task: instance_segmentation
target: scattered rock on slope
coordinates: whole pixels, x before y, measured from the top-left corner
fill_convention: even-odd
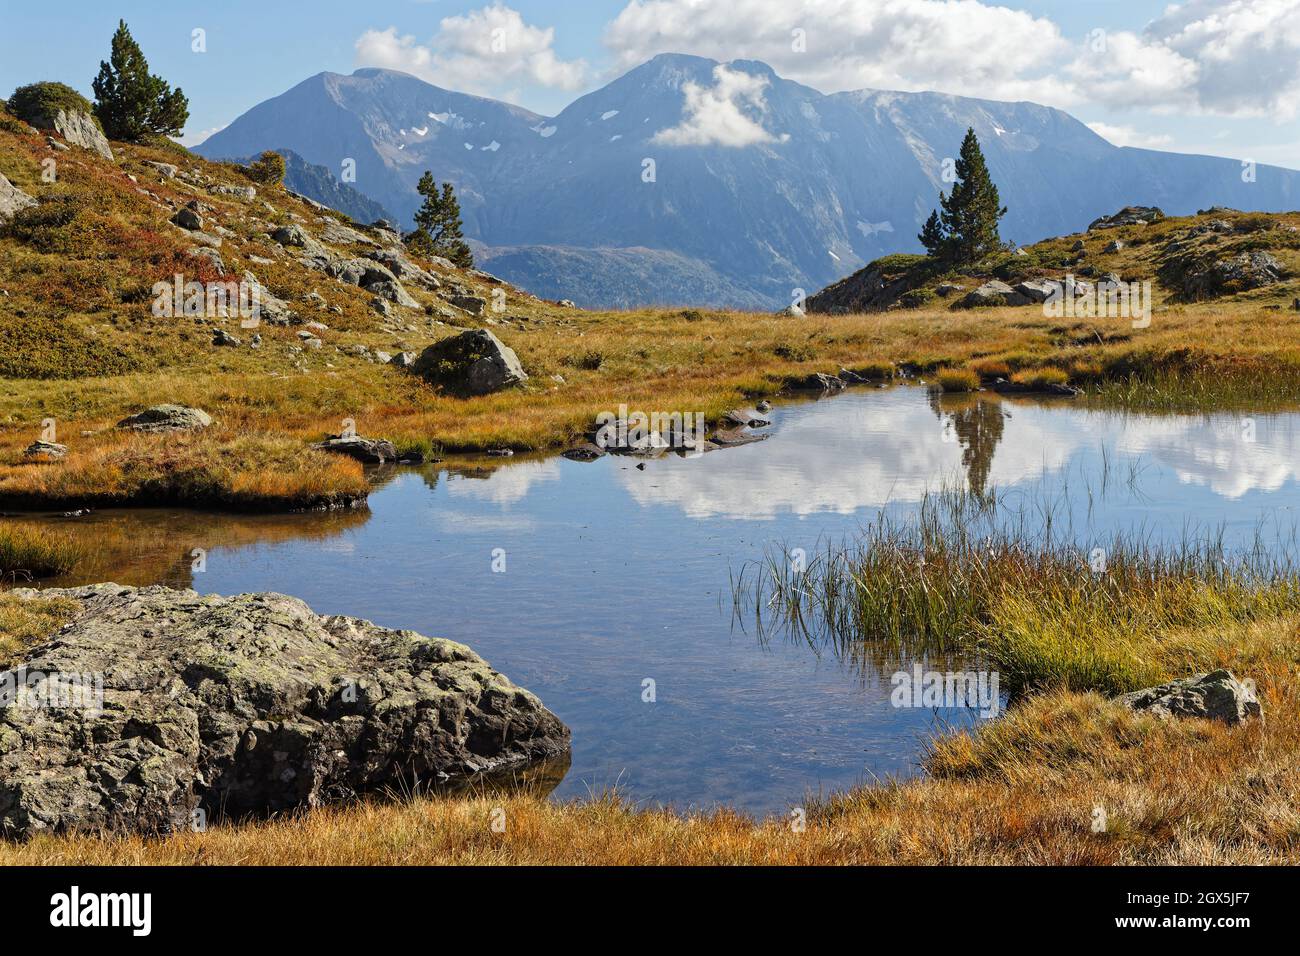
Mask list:
[[[1100,217],[1089,224],[1088,231],[1127,226],[1144,225],[1164,218],[1164,212],[1158,207],[1129,206],[1112,215]]]
[[[200,429],[210,426],[213,420],[210,415],[201,409],[174,404],[163,404],[148,408],[119,422],[116,427],[151,432]]]
[[[513,350],[505,345],[488,329],[467,331],[435,343],[424,350],[412,365],[412,370],[431,383],[455,391],[473,395],[488,394],[526,381],[528,377]]]
[[[421,781],[500,768],[567,752],[570,732],[534,695],[510,682],[462,644],[384,628],[356,618],[317,615],[301,600],[276,594],[199,595],[193,591],[100,584],[68,590],[15,590],[17,598],[62,597],[80,604],[76,618],[29,653],[23,663],[29,675],[91,675],[83,702],[95,703],[94,680],[99,680],[103,707],[0,707],[0,829],[19,838],[45,832],[116,830],[159,832],[190,827],[194,810],[235,816],[310,807],[381,789],[399,790]],[[48,680],[22,691],[30,697],[55,690]]]
[[[93,116],[79,109],[55,108],[34,102],[32,111],[21,117],[32,126],[43,131],[53,131],[68,143],[94,152],[111,161],[114,157],[106,137]]]
[[[0,173],[0,224],[7,222],[13,218],[19,211],[37,204],[37,200],[13,185],[4,175]]]
[[[1257,288],[1278,282],[1284,277],[1285,272],[1280,262],[1268,252],[1256,250],[1242,253],[1226,259],[1205,261],[1189,270],[1183,277],[1182,292],[1185,297],[1193,299],[1211,298]]]
[[[1032,300],[1000,280],[993,280],[968,293],[961,301],[961,305],[967,308],[989,306],[1017,306],[1027,304]]]

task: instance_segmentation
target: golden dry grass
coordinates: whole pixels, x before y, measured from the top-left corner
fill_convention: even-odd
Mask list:
[[[248,185],[233,169],[180,152],[117,143],[117,165],[80,150],[57,154],[58,182],[43,182],[40,162],[55,155],[42,137],[0,126],[0,173],[42,200],[43,222],[0,233],[0,286],[8,292],[0,326],[0,444],[0,502],[66,507],[98,488],[116,500],[136,499],[170,479],[167,461],[151,472],[111,429],[116,420],[154,403],[177,402],[200,406],[218,418],[218,429],[186,454],[207,457],[202,479],[172,491],[205,490],[207,504],[273,507],[356,493],[358,472],[288,452],[353,420],[363,435],[454,451],[552,449],[577,439],[601,411],[630,408],[719,414],[735,404],[780,390],[789,377],[846,368],[873,371],[908,362],[927,374],[941,367],[1071,378],[1077,384],[1103,388],[1110,403],[1155,406],[1236,399],[1256,403],[1300,402],[1300,312],[1287,309],[1296,287],[1287,283],[1210,304],[1177,306],[1160,295],[1150,328],[1134,329],[1128,319],[1047,318],[1039,306],[956,312],[942,303],[884,314],[804,317],[694,310],[576,311],[543,301],[474,273],[444,273],[442,278],[494,303],[493,292],[505,292],[503,308],[477,319],[454,310],[426,290],[409,289],[429,311],[410,310],[394,324],[370,310],[370,294],[303,267],[266,236],[268,228],[295,220],[319,232],[321,215],[277,187],[261,187],[253,203],[211,192],[182,178],[164,179],[143,161],[165,160],[212,181]],[[213,347],[208,321],[152,315],[150,286],[176,274],[206,282],[212,266],[186,253],[193,239],[168,223],[171,209],[197,197],[214,210],[205,216],[230,231],[220,251],[231,277],[248,270],[305,317],[327,322],[321,351],[301,350],[295,329],[263,325],[261,349]],[[405,372],[367,362],[351,350],[417,351],[437,339],[485,322],[518,353],[531,378],[525,389],[467,400],[436,393]],[[1129,239],[1120,253],[1103,252],[1112,234],[1086,236],[1089,265],[1130,276],[1151,275],[1161,238],[1187,226],[1187,220],[1169,220]],[[65,463],[40,469],[21,462],[21,451],[37,437],[49,417],[73,452]],[[1284,214],[1267,236],[1288,268],[1300,269],[1300,244],[1280,226],[1300,224],[1300,215]],[[1065,238],[1039,243],[1022,261],[1032,269],[1058,268],[1073,255]],[[1255,243],[1263,233],[1244,232],[1230,243]],[[313,291],[325,299],[321,309],[306,300]]]

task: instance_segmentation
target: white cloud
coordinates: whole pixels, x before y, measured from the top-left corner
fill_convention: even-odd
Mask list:
[[[404,71],[448,89],[503,98],[521,86],[568,90],[581,89],[587,82],[588,69],[585,60],[562,60],[553,49],[554,29],[528,25],[519,13],[499,2],[481,9],[441,19],[438,32],[425,44],[410,35],[399,35],[395,27],[367,30],[356,42],[356,64]]]
[[[743,57],[764,60],[782,74],[827,92],[864,88],[910,90],[931,89],[957,94],[1007,100],[1025,99],[1067,108],[1083,104],[1117,110],[1175,111],[1288,120],[1300,113],[1300,0],[1198,0],[1172,5],[1142,32],[1110,31],[1099,51],[1092,36],[1067,38],[1052,19],[975,0],[736,0],[703,3],[699,0],[632,0],[606,28],[604,39],[622,69],[634,66],[661,52],[691,53],[725,61]],[[803,31],[803,50],[795,31]]]
[[[662,52],[690,53],[722,60],[744,57],[764,60],[782,74],[826,91],[867,88],[912,90],[933,89],[1003,98],[1026,98],[1043,87],[1040,80],[1028,83],[1026,74],[1044,73],[1052,63],[1059,63],[1068,46],[1056,25],[1046,18],[970,0],[883,0],[859,4],[846,0],[730,0],[724,3],[699,3],[692,0],[632,0],[606,29],[605,41],[626,69]],[[805,42],[801,51],[797,31],[802,29]],[[990,55],[995,50],[1011,51],[1006,55]]]
[[[1093,122],[1087,124],[1090,129],[1111,143],[1117,146],[1129,146],[1156,149],[1165,148],[1172,144],[1173,138],[1167,135],[1145,133],[1129,125],[1119,125],[1102,122]]]
[[[672,146],[709,146],[742,147],[774,141],[774,137],[746,113],[746,109],[761,115],[765,110],[764,91],[768,84],[768,77],[737,71],[719,64],[714,71],[715,86],[708,89],[690,81],[683,85],[684,103],[682,123],[677,126],[657,132],[652,141]]]
[[[1281,120],[1293,120],[1300,112],[1300,0],[1195,0],[1171,7],[1143,32],[1149,48],[1165,49],[1196,64],[1189,91],[1195,106],[1208,113],[1238,116],[1267,116]]]
[[[222,124],[222,125],[198,131],[184,131],[177,141],[188,148],[192,148],[196,146],[200,145],[210,137],[226,128],[230,124]]]

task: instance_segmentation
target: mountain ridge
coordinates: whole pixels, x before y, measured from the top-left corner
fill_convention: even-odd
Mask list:
[[[1238,161],[1114,146],[1067,112],[1025,101],[1008,103],[933,92],[862,90],[826,94],[784,78],[762,62],[660,54],[548,117],[499,101],[443,89],[406,74],[371,67],[344,74],[320,73],[250,111],[196,149],[211,159],[283,146],[335,171],[354,159],[357,181],[348,183],[407,221],[419,202],[413,185],[425,168],[458,187],[468,237],[513,251],[502,262],[502,276],[526,288],[559,291],[583,305],[679,304],[683,294],[709,305],[784,306],[799,294],[824,287],[883,255],[919,250],[915,235],[943,187],[944,158],[953,155],[967,126],[975,128],[1008,208],[1002,235],[1021,244],[1080,230],[1094,218],[1127,205],[1159,205],[1175,216],[1216,204],[1251,210],[1293,208],[1300,193],[1300,172],[1259,165],[1254,182],[1245,181]],[[690,113],[689,91],[718,91],[724,79],[746,92],[729,102],[753,141],[743,147],[708,141],[707,123]],[[676,280],[664,281],[665,257],[648,270],[619,270],[609,250],[654,249],[701,263]],[[518,254],[525,248],[565,249],[563,275],[551,253]],[[652,182],[645,179],[646,160],[654,161]]]

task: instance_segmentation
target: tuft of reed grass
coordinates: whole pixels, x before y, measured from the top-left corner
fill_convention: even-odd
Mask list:
[[[973,370],[960,368],[945,368],[938,371],[934,377],[937,384],[944,392],[955,393],[960,393],[977,391],[980,386],[980,377]]]
[[[1012,516],[994,491],[978,496],[957,489],[925,495],[914,521],[901,522],[882,514],[850,542],[825,543],[799,564],[777,549],[743,568],[733,582],[733,607],[742,620],[752,618],[762,635],[777,630],[863,666],[880,647],[899,655],[972,653],[1000,671],[1002,686],[1014,695],[1056,687],[1111,695],[1153,684],[1217,662],[1217,647],[1186,642],[1186,633],[1211,633],[1300,612],[1300,575],[1291,561],[1262,545],[1229,556],[1220,537],[1185,538],[1172,546],[1117,532],[1103,547],[1083,548],[1054,532],[1050,518],[1035,528],[1024,511]]]
[[[1043,367],[1039,368],[1027,369],[1013,373],[1011,380],[1014,384],[1024,385],[1034,388],[1042,388],[1049,385],[1063,385],[1068,382],[1069,376],[1064,370],[1053,367]]]
[[[0,525],[0,578],[11,581],[52,577],[70,573],[89,555],[89,548],[84,539],[26,522],[16,523],[6,522]]]

